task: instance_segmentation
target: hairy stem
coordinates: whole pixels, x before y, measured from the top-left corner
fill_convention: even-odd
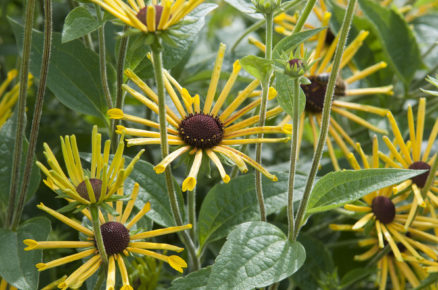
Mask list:
[[[300,82],[299,78],[295,78],[294,81],[293,107],[293,126],[290,156],[290,169],[289,173],[288,196],[287,212],[288,222],[288,236],[290,240],[292,240],[294,231],[294,210],[293,206],[294,186],[294,182],[296,170],[298,147],[299,109],[299,88]]]
[[[311,0],[307,1],[306,5],[297,22],[292,33],[300,32],[305,23],[313,8],[316,2],[316,0]]]
[[[346,41],[353,17],[356,4],[356,0],[350,0],[344,17],[339,36],[339,40],[335,53],[332,71],[329,78],[324,101],[324,105],[322,115],[322,120],[320,133],[316,149],[313,157],[312,164],[305,188],[302,199],[299,206],[295,222],[293,240],[297,238],[302,224],[310,194],[318,168],[322,153],[325,141],[327,137],[329,123],[332,103],[334,92],[336,79],[340,70],[340,65]]]
[[[99,217],[99,213],[98,215],[99,210],[98,206],[93,204],[89,207],[91,215],[92,220],[93,230],[97,247],[98,250],[101,256],[102,260],[105,266],[108,262],[108,259],[104,244],[104,243],[101,231]]]
[[[18,189],[20,182],[19,180],[23,146],[23,140],[25,132],[25,114],[27,91],[29,68],[31,46],[32,34],[33,20],[35,5],[35,0],[28,0],[26,8],[23,49],[23,53],[20,74],[20,79],[18,103],[18,108],[17,112],[18,116],[17,121],[16,135],[15,139],[13,160],[11,174],[11,178],[9,195],[8,210],[5,225],[8,229],[12,224],[13,216],[14,212]]]
[[[190,231],[190,235],[193,241],[197,240],[196,239],[196,189],[195,187],[193,191],[188,191],[187,195],[188,211],[188,215],[189,223],[192,224],[192,228]]]
[[[161,157],[164,158],[169,154],[169,148],[167,134],[165,103],[163,72],[161,41],[157,37],[156,42],[151,45],[153,64],[154,72],[157,88],[158,98],[159,116],[161,147]],[[183,225],[183,221],[181,215],[179,206],[177,200],[177,196],[174,187],[170,166],[166,166],[165,175],[167,190],[172,212],[176,225],[179,226]],[[193,269],[196,270],[200,269],[200,262],[196,254],[196,249],[192,239],[188,233],[185,231],[181,234],[184,243],[188,249],[189,256],[193,264]]]
[[[267,102],[269,90],[269,86],[271,75],[268,75],[262,82],[262,95],[260,111],[259,126],[261,127],[265,125]],[[260,171],[255,171],[255,175],[256,191],[259,207],[260,213],[260,217],[261,221],[266,221],[266,214],[263,194],[262,181],[262,175]],[[273,19],[274,15],[271,13],[265,15],[266,23],[266,42],[265,59],[270,60],[272,59],[272,48],[273,26]],[[256,148],[256,160],[260,165],[262,162],[262,143],[257,143]],[[257,138],[263,138],[263,134],[258,134]]]
[[[19,196],[17,207],[15,211],[12,226],[14,230],[19,224],[24,206],[24,202],[29,185],[33,162],[38,136],[43,105],[48,73],[51,52],[52,34],[52,5],[51,0],[44,0],[44,24],[45,28],[44,35],[44,43],[40,76],[40,80],[37,94],[32,123],[31,128],[29,143],[22,183]]]

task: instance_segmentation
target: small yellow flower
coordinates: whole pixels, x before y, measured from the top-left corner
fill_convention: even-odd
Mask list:
[[[107,140],[104,145],[103,155],[101,152],[101,135],[97,131],[97,126],[93,126],[92,141],[91,167],[88,171],[83,169],[76,141],[76,135],[61,137],[61,144],[63,156],[67,174],[62,169],[55,156],[48,145],[44,143],[45,154],[49,168],[37,161],[37,165],[48,178],[43,181],[48,187],[59,194],[59,190],[62,191],[62,196],[70,201],[74,201],[86,205],[93,203],[100,203],[106,201],[122,186],[124,181],[131,173],[135,164],[139,159],[144,150],[138,153],[132,160],[128,166],[124,168],[125,160],[123,156],[124,146],[124,140],[120,141],[112,161],[110,161],[110,151],[111,141]]]
[[[225,45],[222,44],[219,50],[203,109],[201,108],[199,95],[191,96],[188,91],[184,88],[165,71],[164,80],[166,89],[178,113],[166,106],[166,118],[171,127],[167,129],[169,140],[169,145],[181,146],[163,159],[154,169],[159,174],[164,172],[166,167],[178,157],[187,152],[195,157],[188,176],[182,184],[182,191],[193,190],[196,185],[196,180],[204,154],[215,164],[224,182],[229,182],[230,178],[226,172],[217,154],[221,154],[235,163],[242,172],[247,172],[246,162],[272,180],[276,181],[277,177],[271,174],[258,163],[243,153],[230,146],[243,144],[266,143],[287,142],[290,138],[239,138],[245,136],[263,133],[269,133],[290,134],[290,125],[276,126],[250,127],[259,122],[259,116],[254,116],[241,120],[244,115],[260,105],[260,97],[238,110],[239,106],[250,97],[257,96],[261,93],[254,91],[259,85],[259,81],[255,80],[237,95],[224,110],[220,112],[227,99],[241,68],[239,61],[234,62],[233,70],[229,78],[214,104],[213,100],[216,92],[225,51]],[[130,70],[126,70],[127,77],[140,88],[147,97],[126,85],[122,87],[139,101],[153,111],[158,114],[158,96]],[[139,145],[160,144],[160,132],[136,129],[119,126],[116,132],[139,137],[135,139],[127,139],[128,146]],[[159,128],[159,124],[155,122],[127,114],[118,109],[110,109],[108,113],[110,118],[126,120],[157,129]],[[275,107],[267,112],[267,118],[275,116],[282,112],[281,107]],[[276,97],[276,92],[272,87],[269,92],[269,99]]]
[[[374,73],[379,70],[387,67],[387,64],[383,61],[362,70],[357,70],[351,61],[354,56],[361,46],[364,40],[369,34],[367,31],[361,31],[355,39],[346,47],[341,60],[341,70],[348,66],[352,73],[351,76],[345,79],[337,78],[335,90],[335,98],[331,106],[332,116],[329,126],[329,134],[340,148],[346,156],[349,152],[346,142],[355,149],[356,147],[355,143],[352,139],[338,122],[337,117],[344,117],[364,127],[379,133],[386,134],[386,130],[381,129],[348,110],[361,111],[385,117],[389,111],[386,109],[339,100],[338,97],[363,95],[384,94],[393,95],[393,85],[379,87],[350,89],[348,86]],[[325,41],[328,30],[323,30],[316,35],[318,39],[315,50],[311,57],[314,61],[310,69],[309,74],[305,75],[312,83],[305,85],[300,85],[306,97],[306,107],[300,119],[299,138],[299,145],[301,143],[306,118],[310,122],[315,148],[317,144],[319,127],[321,120],[323,105],[328,81],[332,68],[332,60],[338,40],[336,37],[329,47],[325,47]],[[335,170],[340,170],[331,139],[327,137],[327,148]],[[326,13],[323,18],[322,25],[327,27],[330,17],[330,13]],[[290,115],[283,120],[281,124],[287,124],[291,119]],[[257,46],[265,46],[258,42]]]
[[[384,136],[383,139],[391,154],[387,155],[379,152],[379,158],[390,167],[410,169],[422,169],[428,171],[402,183],[394,188],[394,193],[405,191],[414,195],[413,204],[406,223],[407,226],[412,220],[419,205],[424,208],[430,202],[435,208],[438,207],[438,172],[430,172],[431,166],[437,156],[437,153],[431,154],[437,138],[438,132],[438,120],[437,118],[431,131],[425,147],[423,147],[423,139],[425,118],[426,102],[425,98],[421,98],[418,105],[417,120],[415,125],[413,110],[409,105],[407,116],[409,131],[409,139],[405,142],[396,121],[391,112],[386,113],[389,120],[395,140],[391,141],[388,137]],[[425,185],[427,179],[430,174],[434,174],[432,185],[427,192],[422,193],[422,190]],[[434,215],[434,210],[430,212]]]
[[[109,259],[106,289],[115,289],[116,281],[116,263],[119,270],[123,285],[121,289],[133,289],[129,282],[128,273],[125,264],[125,256],[134,254],[138,255],[149,256],[167,263],[174,269],[182,273],[187,266],[186,262],[178,256],[174,255],[167,256],[151,250],[160,250],[180,252],[185,249],[164,243],[147,242],[142,240],[189,229],[193,227],[190,224],[149,231],[143,231],[133,226],[150,210],[150,202],[146,203],[137,214],[130,218],[139,190],[139,185],[135,183],[131,197],[124,208],[122,201],[117,201],[115,206],[118,216],[104,215],[99,212],[100,227],[102,234],[104,246]],[[70,248],[81,249],[79,252],[71,255],[48,262],[38,263],[35,267],[40,271],[60,266],[77,260],[88,259],[76,270],[65,279],[60,281],[58,287],[64,289],[70,288],[75,289],[79,287],[101,267],[102,260],[95,243],[95,234],[91,229],[47,207],[41,203],[37,207],[81,233],[88,238],[84,241],[38,241],[27,239],[23,241],[27,246],[25,250]],[[81,212],[91,220],[90,212],[86,209]],[[119,188],[118,194],[123,196],[123,189]]]
[[[174,2],[170,0],[163,0],[159,4],[157,0],[153,0],[151,4],[147,5],[143,0],[128,0],[126,4],[123,0],[91,0],[128,25],[146,33],[158,31],[163,31],[168,29],[179,22],[194,9],[205,0],[178,0]]]
[[[12,87],[12,89],[7,92],[6,91],[11,82],[17,77],[18,71],[14,69],[8,72],[7,77],[0,85],[0,129],[12,114],[12,109],[18,99],[19,93],[19,87],[20,83],[18,83]],[[33,76],[29,73],[28,84],[29,88],[32,84]]]

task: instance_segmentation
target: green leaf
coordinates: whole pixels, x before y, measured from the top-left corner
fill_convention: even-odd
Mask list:
[[[424,171],[416,170],[395,169],[384,168],[380,169],[347,170],[329,173],[321,178],[315,185],[312,191],[306,211],[307,214],[321,212],[336,208],[358,199],[367,194],[388,186],[399,183],[422,173]]]
[[[168,290],[207,290],[208,279],[210,275],[212,266],[208,266],[210,267],[203,268],[195,272],[193,272],[186,276],[178,278],[173,281],[171,286]]]
[[[267,60],[267,59],[252,55],[251,55],[243,57],[240,61],[240,63],[245,70],[253,76],[259,80],[262,81],[270,77],[271,74],[273,69],[273,61],[271,60]]]
[[[377,271],[373,268],[356,268],[346,273],[342,278],[340,283],[342,288],[345,289],[353,285],[357,282],[365,278],[370,275],[374,274]]]
[[[62,33],[62,43],[65,43],[74,40],[83,36],[97,29],[100,25],[96,18],[84,7],[76,7],[75,9],[71,10],[67,16],[66,16]]]
[[[415,36],[402,16],[392,9],[384,7],[374,1],[368,0],[359,0],[360,6],[365,16],[372,22],[374,29],[380,40],[388,62],[393,68],[397,74],[407,87],[410,83],[416,71],[423,66],[421,55]]]
[[[280,59],[281,55],[285,54],[284,53],[288,54],[291,50],[293,50],[300,44],[317,33],[327,28],[323,27],[320,28],[314,29],[296,33],[286,37],[277,43],[273,49],[273,59]]]
[[[52,53],[47,82],[47,86],[62,103],[73,110],[83,113],[100,117],[102,121],[106,122],[105,116],[107,109],[101,84],[99,68],[99,60],[98,55],[89,49],[83,46],[82,42],[78,40],[74,40],[64,44],[61,43],[61,33],[53,33]],[[30,69],[31,73],[38,78],[41,65],[41,57],[43,49],[43,34],[37,30],[32,33],[32,43]],[[22,48],[23,34],[23,26],[11,19],[9,19],[16,38],[18,47]],[[113,87],[115,78],[115,71],[113,67],[108,64],[107,69],[110,87]]]
[[[298,242],[290,242],[282,231],[274,225],[264,222],[252,222],[244,223],[238,226],[228,235],[227,240],[223,246],[213,265],[209,279],[207,289],[248,289],[264,287],[287,278],[297,271],[304,263],[306,254],[303,246]]]
[[[139,183],[140,189],[137,199],[136,207],[142,208],[144,204],[149,201],[151,204],[151,210],[147,213],[147,217],[162,226],[169,227],[175,225],[172,213],[168,196],[165,178],[164,174],[157,175],[153,169],[153,165],[140,159],[135,165],[133,170],[129,177],[125,183],[125,192],[130,193],[135,182]],[[180,209],[184,218],[185,215],[184,210],[183,199],[180,186],[174,181],[174,186],[176,191]],[[125,157],[127,164],[132,160],[130,158]]]
[[[217,7],[217,5],[212,3],[205,3],[200,5],[185,18],[188,20],[179,27],[171,31],[178,36],[168,34],[175,44],[170,46],[166,41],[163,45],[163,66],[168,70],[172,69],[175,66],[189,53],[193,43],[198,39],[198,34],[204,26],[205,22],[205,16]],[[130,68],[143,79],[153,78],[153,70],[151,62],[147,59],[146,55],[150,51],[149,46],[145,45],[144,37],[140,36],[131,37],[126,59],[126,68]],[[184,37],[178,37],[182,35]]]
[[[231,231],[233,227],[241,223],[259,219],[259,209],[257,199],[255,193],[254,174],[248,174],[233,179],[227,184],[217,184],[209,191],[201,206],[198,221],[198,231],[201,248],[205,246],[207,242],[211,242],[225,237]],[[271,214],[278,211],[287,205],[288,173],[275,172],[279,180],[274,182],[264,177],[262,181],[265,203],[267,214]],[[294,197],[295,202],[300,201],[305,184],[306,178],[302,175],[296,175]]]
[[[13,114],[15,115],[4,124],[0,131],[0,207],[1,211],[0,218],[5,214],[9,198],[10,182],[11,176],[13,155],[15,143],[16,125],[16,118],[17,114]],[[39,168],[33,162],[31,173],[29,186],[25,197],[28,199],[35,194],[39,186],[41,177]],[[22,155],[21,176],[23,175],[25,164],[25,160],[27,153],[28,143],[25,139]],[[20,184],[19,191],[21,187],[21,182]]]
[[[251,18],[258,19],[264,19],[263,15],[261,13],[257,13],[256,9],[253,3],[252,4],[250,0],[225,0],[225,2],[244,14],[246,16],[253,17]]]
[[[277,73],[276,76],[275,87],[278,93],[276,98],[278,102],[281,107],[289,116],[293,117],[293,97],[295,85],[293,79],[286,75],[281,73]],[[306,102],[306,97],[303,91],[300,86],[299,91],[299,115],[303,112]]]
[[[38,286],[39,274],[35,266],[37,263],[41,262],[42,256],[42,251],[38,250],[30,251],[24,251],[25,246],[22,240],[29,239],[33,239],[39,241],[45,241],[51,229],[50,222],[47,218],[37,217],[28,220],[21,225],[16,232],[5,229],[0,229],[0,256],[2,260],[0,264],[0,276],[11,284],[19,289],[37,289]]]

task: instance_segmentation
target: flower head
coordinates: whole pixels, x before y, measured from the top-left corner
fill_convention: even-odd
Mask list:
[[[149,256],[167,263],[174,269],[182,273],[187,266],[186,262],[178,256],[174,255],[167,256],[151,250],[165,250],[179,252],[183,251],[183,248],[163,243],[147,242],[143,240],[192,228],[191,224],[148,231],[144,231],[134,226],[150,209],[150,203],[146,203],[138,213],[130,218],[139,190],[139,185],[135,184],[130,199],[124,208],[122,201],[117,201],[115,206],[118,216],[99,214],[100,226],[102,234],[104,247],[109,259],[107,282],[107,289],[114,289],[116,282],[116,263],[120,272],[123,285],[122,289],[133,289],[129,282],[128,273],[125,264],[125,256],[132,255],[138,255]],[[68,248],[82,249],[77,253],[45,263],[39,263],[35,266],[41,271],[83,259],[89,259],[64,280],[60,281],[58,287],[63,289],[72,288],[77,289],[102,266],[102,259],[95,242],[95,234],[92,230],[46,206],[41,203],[37,207],[86,236],[86,240],[82,241],[37,241],[29,239],[23,241],[27,245],[26,250]],[[81,212],[91,220],[90,212],[86,209]],[[123,189],[119,188],[118,194],[123,196]]]
[[[97,131],[97,126],[93,126],[92,141],[91,167],[88,171],[83,168],[81,162],[75,135],[61,137],[61,144],[67,175],[62,168],[48,145],[44,142],[45,154],[49,169],[40,162],[37,162],[38,167],[43,171],[47,178],[43,181],[47,186],[66,199],[85,205],[92,203],[101,203],[109,200],[114,193],[123,185],[124,180],[128,177],[143,151],[139,152],[126,168],[124,168],[125,159],[123,158],[124,145],[123,139],[119,143],[114,158],[110,162],[110,148],[111,144],[110,139],[106,141],[104,146],[103,155],[101,152],[101,135]]]
[[[6,92],[7,89],[11,82],[17,77],[18,71],[14,69],[8,72],[7,77],[0,85],[0,129],[12,114],[12,109],[18,99],[19,93],[19,83],[13,86],[10,90]],[[30,73],[29,75],[28,82],[28,87],[30,87],[32,83],[33,77]]]
[[[418,207],[426,207],[429,202],[436,208],[438,205],[438,172],[430,172],[431,166],[438,154],[431,154],[438,135],[438,118],[435,122],[428,139],[425,147],[423,147],[423,141],[426,104],[425,98],[420,98],[418,106],[416,125],[413,112],[411,105],[408,108],[407,118],[409,127],[409,139],[405,142],[397,123],[391,112],[387,114],[395,140],[391,141],[388,137],[384,136],[383,139],[391,154],[387,155],[379,152],[379,158],[388,165],[395,168],[416,169],[427,170],[427,171],[402,183],[394,188],[394,193],[404,192],[413,193],[414,198],[412,203],[413,205],[409,214],[409,217],[406,222],[407,227],[414,217]],[[432,177],[432,183],[429,188],[425,188],[426,182],[430,174]]]
[[[233,70],[227,82],[218,97],[214,105],[213,102],[219,80],[220,72],[225,50],[225,45],[221,45],[218,54],[203,109],[201,108],[199,95],[191,96],[188,91],[184,88],[165,71],[165,87],[178,113],[166,106],[166,118],[171,127],[167,129],[169,140],[169,145],[181,146],[164,158],[154,169],[159,174],[164,172],[166,167],[179,156],[187,152],[194,157],[189,175],[184,181],[182,187],[183,191],[193,190],[203,157],[205,153],[216,166],[224,182],[227,183],[230,179],[223,166],[217,153],[221,154],[235,163],[242,172],[247,172],[246,162],[272,180],[277,180],[276,176],[272,175],[258,163],[245,154],[230,146],[243,144],[266,143],[287,142],[290,138],[238,138],[245,136],[263,133],[277,133],[281,134],[290,133],[290,125],[276,126],[250,127],[259,122],[259,116],[254,116],[241,120],[244,115],[260,105],[260,99],[251,102],[239,110],[239,106],[253,95],[258,95],[254,90],[258,87],[259,81],[255,80],[237,95],[221,113],[221,110],[228,98],[231,89],[241,68],[239,61],[234,62]],[[131,71],[127,69],[126,74],[143,92],[146,96],[126,85],[123,86],[125,90],[150,109],[158,114],[158,96],[142,81]],[[160,144],[160,132],[128,128],[119,125],[117,132],[139,137],[134,139],[127,139],[128,146],[139,145]],[[112,119],[121,119],[134,122],[157,129],[159,128],[159,124],[142,118],[126,114],[118,109],[112,109],[107,112]],[[276,116],[282,111],[280,107],[275,107],[267,112],[267,117]],[[276,96],[276,92],[272,87],[269,92],[270,100]],[[182,98],[178,97],[177,91]]]
[[[355,260],[362,261],[367,260],[375,256],[388,245],[389,250],[378,262],[379,273],[377,278],[381,289],[386,289],[387,278],[389,271],[394,289],[401,289],[396,287],[407,279],[412,286],[416,287],[423,278],[427,276],[427,272],[422,270],[419,263],[428,263],[429,259],[436,260],[438,257],[432,245],[438,243],[438,237],[430,232],[430,230],[438,230],[438,220],[434,215],[429,216],[418,215],[408,228],[403,227],[405,223],[409,218],[408,212],[415,207],[409,200],[409,192],[395,195],[393,190],[394,186],[390,186],[370,193],[354,204],[345,204],[344,209],[356,213],[353,217],[358,219],[353,225],[346,224],[342,225],[336,224],[329,225],[333,230],[354,231],[367,235],[358,242],[360,247],[372,247],[362,254],[355,256]],[[365,169],[380,167],[377,137],[373,141],[373,152],[371,157],[366,156],[358,143],[357,146]],[[348,159],[355,169],[362,169],[353,153],[348,153]],[[421,269],[420,273],[416,269]]]
[[[151,4],[146,5],[143,0],[128,0],[128,4],[121,0],[93,0],[91,1],[99,5],[113,15],[128,25],[146,33],[158,31],[163,31],[168,29],[179,22],[188,14],[200,4],[205,0],[179,0],[174,2],[170,0],[162,0],[160,4],[155,0]]]

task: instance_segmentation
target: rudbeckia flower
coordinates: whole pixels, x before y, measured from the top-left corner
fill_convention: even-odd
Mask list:
[[[207,155],[216,166],[224,182],[229,182],[230,178],[226,172],[217,153],[226,157],[236,164],[242,172],[247,172],[246,162],[272,180],[276,181],[277,177],[271,174],[258,163],[245,154],[230,146],[246,144],[287,142],[290,138],[239,138],[245,136],[263,133],[277,133],[281,134],[290,133],[290,125],[274,126],[251,127],[259,122],[259,116],[252,116],[242,120],[240,118],[260,105],[260,97],[238,110],[239,106],[253,95],[258,95],[254,91],[259,85],[260,81],[254,80],[243,90],[222,110],[230,95],[230,91],[236,79],[241,68],[239,61],[234,62],[233,70],[229,78],[214,104],[214,97],[216,92],[225,51],[225,45],[221,44],[203,108],[201,108],[199,95],[191,96],[188,91],[184,88],[165,71],[164,75],[165,87],[177,111],[166,106],[166,118],[171,127],[167,129],[170,145],[180,146],[153,168],[159,174],[164,172],[166,167],[178,157],[187,152],[195,156],[190,171],[182,186],[182,191],[193,190],[196,185],[196,180],[203,156]],[[126,85],[123,86],[126,91],[158,115],[158,96],[137,76],[132,71],[126,70],[127,77],[140,88],[145,95]],[[160,132],[129,128],[119,126],[117,132],[139,137],[134,139],[127,139],[128,146],[139,145],[160,144]],[[112,119],[122,119],[158,129],[159,124],[149,120],[127,114],[118,109],[112,109],[107,112]],[[281,108],[277,106],[267,112],[267,118],[275,116],[282,112]],[[277,94],[272,87],[269,94],[271,99]]]
[[[428,139],[425,147],[423,147],[423,140],[426,102],[425,98],[421,98],[418,105],[417,120],[415,125],[413,110],[411,106],[408,107],[407,117],[409,129],[409,139],[405,142],[396,121],[391,112],[387,114],[395,140],[391,141],[388,137],[384,136],[383,139],[390,152],[389,156],[379,152],[380,159],[390,167],[397,168],[429,170],[394,187],[394,193],[405,191],[414,194],[413,205],[406,222],[406,226],[411,222],[419,206],[424,208],[429,201],[435,208],[438,207],[438,172],[430,172],[431,166],[438,154],[431,154],[434,144],[436,145],[436,141],[438,133],[438,118],[435,122]],[[427,192],[422,193],[424,187],[427,179],[430,174],[434,174],[432,185]],[[435,215],[435,210],[430,212]]]
[[[110,161],[110,153],[111,141],[107,140],[104,145],[103,155],[101,149],[101,135],[97,131],[97,126],[93,126],[92,141],[91,167],[88,171],[83,168],[81,162],[75,135],[61,137],[61,146],[67,174],[62,169],[55,156],[48,145],[44,142],[44,154],[47,160],[48,168],[40,162],[36,163],[46,176],[44,183],[59,195],[67,200],[75,202],[79,205],[88,205],[92,203],[102,203],[110,198],[123,184],[123,183],[132,171],[135,164],[139,159],[144,150],[140,151],[132,160],[128,166],[124,168],[125,160],[123,156],[124,146],[124,141],[120,140],[112,161]]]
[[[116,265],[118,266],[124,290],[133,289],[129,282],[128,273],[125,264],[125,256],[132,255],[149,256],[167,263],[174,269],[182,273],[187,266],[186,262],[178,256],[174,255],[167,256],[151,250],[160,250],[182,252],[183,248],[163,243],[147,242],[143,240],[192,228],[191,224],[148,231],[144,231],[134,226],[150,209],[150,203],[146,203],[138,213],[130,218],[140,187],[135,183],[130,199],[123,210],[123,201],[117,201],[115,208],[119,215],[115,217],[108,214],[108,216],[99,213],[101,226],[100,227],[106,252],[108,256],[108,263],[106,289],[115,289],[116,283]],[[41,203],[37,207],[86,236],[86,240],[82,241],[37,241],[30,239],[23,240],[27,246],[25,250],[69,248],[82,249],[77,253],[51,261],[36,264],[36,268],[41,271],[60,266],[77,260],[88,259],[84,263],[64,280],[59,283],[58,287],[62,289],[72,288],[77,289],[102,266],[102,259],[95,243],[95,235],[93,230],[47,207]],[[82,212],[90,219],[90,214],[87,209]],[[117,194],[123,195],[122,187]]]
[[[11,82],[17,77],[18,71],[14,69],[8,72],[7,77],[0,85],[0,129],[11,115],[13,106],[14,106],[18,99],[19,93],[19,83],[15,84],[7,93],[6,91]],[[28,87],[30,87],[32,83],[33,76],[29,73],[28,83]]]
[[[163,31],[168,29],[179,22],[188,14],[200,4],[205,0],[179,0],[175,1],[167,0],[162,0],[160,4],[155,0],[150,4],[146,5],[143,0],[128,0],[126,4],[123,0],[90,0],[94,3],[99,5],[124,23],[145,33],[159,31]]]
[[[351,96],[381,94],[393,95],[393,85],[379,87],[350,89],[348,86],[366,77],[387,66],[383,61],[362,70],[356,70],[352,64],[351,60],[360,48],[364,40],[368,36],[368,31],[361,31],[358,35],[346,48],[342,57],[340,69],[344,69],[348,65],[353,74],[345,79],[340,78],[336,81],[335,94],[331,110],[332,112],[329,127],[329,134],[340,148],[346,156],[349,152],[346,142],[354,148],[356,148],[355,143],[348,134],[336,120],[339,117],[344,117],[358,124],[375,132],[386,134],[386,131],[373,125],[363,118],[347,110],[360,111],[385,117],[389,110],[373,106],[344,101],[338,98],[345,96]],[[315,50],[311,56],[314,61],[310,69],[309,73],[305,75],[312,83],[305,85],[300,85],[306,97],[306,104],[305,109],[300,119],[299,138],[299,144],[301,144],[304,126],[304,121],[307,119],[310,123],[314,140],[314,148],[317,145],[319,126],[321,119],[325,95],[329,77],[332,69],[332,60],[338,40],[336,37],[328,49],[324,49],[327,30],[323,30],[318,35],[318,41]],[[327,137],[327,143],[328,151],[334,167],[337,171],[340,169],[334,150],[331,139]],[[281,124],[287,124],[291,119],[290,115],[283,120]],[[324,23],[329,21],[330,15],[326,13]],[[259,43],[258,45],[264,48],[263,44]]]
[[[359,241],[360,247],[372,247],[364,253],[354,257],[357,261],[362,261],[370,259],[382,251],[385,246],[389,245],[389,252],[378,261],[378,283],[381,289],[386,289],[387,278],[389,271],[394,289],[403,289],[399,286],[404,284],[404,280],[408,280],[413,287],[419,286],[419,282],[427,276],[427,272],[420,267],[419,261],[436,260],[438,257],[432,245],[438,243],[438,237],[428,231],[438,229],[438,219],[434,216],[430,217],[419,215],[406,230],[404,225],[408,217],[408,213],[414,206],[409,200],[409,192],[395,195],[393,191],[394,186],[390,186],[370,193],[354,204],[346,204],[344,208],[355,213],[358,219],[354,224],[330,224],[332,230],[366,232],[368,236]],[[360,145],[356,145],[360,154],[364,169],[380,168],[377,137],[373,138],[373,152],[371,158],[365,155]],[[349,153],[348,158],[354,169],[362,169],[353,153]]]

